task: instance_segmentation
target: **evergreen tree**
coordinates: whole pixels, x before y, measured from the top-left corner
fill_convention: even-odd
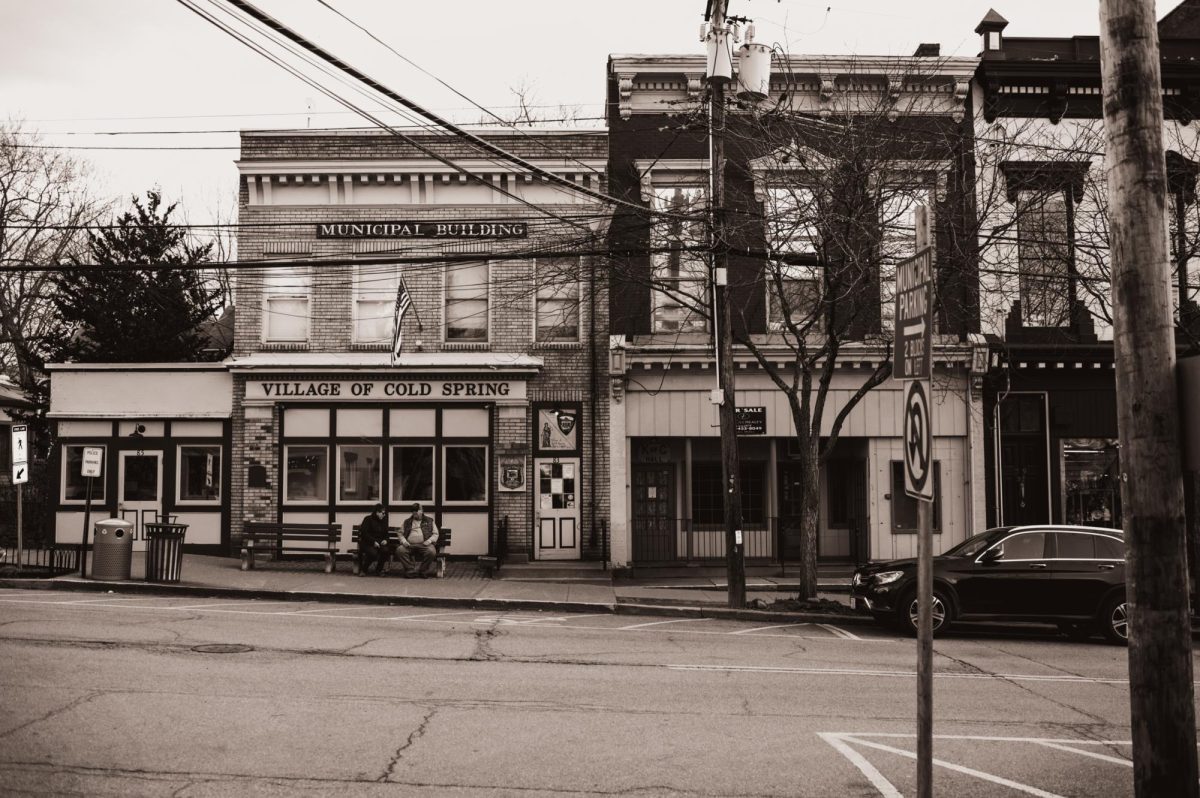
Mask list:
[[[54,303],[61,320],[60,337],[54,352],[56,360],[82,362],[171,362],[201,360],[206,341],[199,328],[219,311],[221,290],[200,267],[209,260],[212,245],[189,242],[186,230],[170,222],[176,204],[163,209],[160,192],[148,191],[146,203],[133,196],[133,208],[117,218],[114,225],[89,235],[88,250],[90,265],[76,262],[76,267],[56,275]]]

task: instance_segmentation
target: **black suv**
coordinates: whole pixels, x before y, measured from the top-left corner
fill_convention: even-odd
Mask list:
[[[1057,525],[998,527],[972,537],[933,559],[933,622],[935,635],[956,620],[1054,623],[1071,635],[1089,634],[1097,627],[1111,642],[1127,642],[1127,610],[1125,590],[1125,544],[1121,530]],[[855,571],[851,588],[855,606],[881,620],[898,621],[908,632],[915,633],[917,618],[916,584],[917,566],[915,558],[866,565]]]

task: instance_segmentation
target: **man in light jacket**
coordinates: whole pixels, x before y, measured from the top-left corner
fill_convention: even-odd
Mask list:
[[[396,558],[404,570],[404,578],[429,578],[435,576],[432,569],[436,558],[436,547],[439,531],[432,518],[424,514],[420,503],[412,503],[412,514],[403,523]]]

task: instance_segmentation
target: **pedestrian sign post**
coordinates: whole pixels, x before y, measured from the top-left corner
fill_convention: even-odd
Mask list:
[[[80,577],[86,577],[86,567],[88,540],[93,483],[94,478],[101,476],[105,448],[99,447],[85,447],[82,454],[81,469],[81,474],[86,480],[86,493],[84,523],[80,555]]]
[[[23,532],[22,499],[23,486],[28,480],[28,429],[26,424],[11,426],[12,481],[16,488],[16,516],[17,550],[16,567],[20,572],[23,556]]]

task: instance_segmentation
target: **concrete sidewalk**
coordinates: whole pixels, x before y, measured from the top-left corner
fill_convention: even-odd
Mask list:
[[[376,603],[568,612],[593,612],[763,619],[838,619],[838,623],[869,621],[865,616],[729,609],[723,580],[700,578],[571,582],[542,579],[492,579],[483,577],[475,562],[450,562],[444,579],[404,579],[394,570],[384,577],[352,575],[350,562],[340,561],[334,574],[324,574],[321,563],[314,560],[261,561],[253,571],[241,571],[239,558],[184,554],[180,583],[166,584],[144,582],[144,557],[134,554],[130,581],[101,581],[72,574],[49,579],[0,579],[0,589],[47,589],[221,597],[249,599]],[[795,586],[782,584],[777,578],[750,577],[747,581],[747,602],[760,598],[766,603],[795,596]],[[822,593],[818,597],[849,603],[845,593]]]

